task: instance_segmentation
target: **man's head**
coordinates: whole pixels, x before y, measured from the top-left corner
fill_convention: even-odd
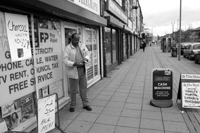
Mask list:
[[[72,38],[71,42],[72,40],[72,45],[76,47],[77,46],[78,46],[80,38],[80,36],[76,33],[74,33],[73,35],[72,33],[71,40]]]

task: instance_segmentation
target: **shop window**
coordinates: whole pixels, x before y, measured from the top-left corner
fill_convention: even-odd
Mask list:
[[[116,37],[117,39],[116,35],[117,37],[116,30],[114,29],[112,29],[112,62],[115,63],[117,59],[115,58],[117,57],[116,50],[116,46],[117,42]]]
[[[107,66],[111,65],[111,48],[112,50],[111,45],[111,28],[109,28],[105,27],[105,38],[106,52],[106,64]]]
[[[127,34],[123,33],[123,51],[124,59],[126,59],[127,55],[127,50],[126,52],[127,48],[127,40],[126,35]]]
[[[34,26],[36,61],[35,65],[37,74],[37,78],[35,80],[34,69],[34,62],[33,58],[28,59],[20,61],[11,62],[10,57],[11,57],[9,49],[5,48],[3,43],[8,42],[7,35],[5,31],[5,20],[4,14],[0,12],[0,56],[1,58],[0,63],[0,67],[1,75],[4,79],[0,81],[0,95],[1,99],[5,99],[0,101],[0,125],[4,122],[9,130],[13,130],[26,122],[36,115],[36,101],[37,101],[34,84],[37,80],[40,97],[46,96],[50,94],[57,93],[60,98],[64,97],[63,77],[62,66],[62,51],[60,31],[61,27],[60,22],[56,21],[46,20],[34,18]],[[28,15],[30,42],[32,46],[34,44],[31,42],[32,38],[30,15]],[[5,37],[1,37],[2,34]]]
[[[59,21],[54,20],[54,21],[47,19],[38,19],[38,27],[39,41],[40,41],[39,45],[36,49],[36,59],[41,59],[41,63],[36,63],[39,86],[40,97],[42,97],[46,96],[50,94],[57,93],[59,99],[63,97],[64,97],[64,89],[62,75],[62,55],[61,36],[61,25]],[[48,79],[44,79],[43,76],[46,75],[51,75]]]
[[[14,129],[19,126],[19,125],[24,123],[28,120],[34,116],[35,116],[36,112],[35,100],[35,93],[31,93],[27,95],[15,100],[8,103],[0,107],[0,125],[4,123],[4,121],[9,132],[10,131]],[[1,128],[0,131],[1,133]]]
[[[99,61],[98,63],[99,58],[98,53],[99,55],[98,49],[98,45],[97,30],[95,29],[86,28],[85,31],[86,35],[85,33],[85,39],[86,47],[88,48],[90,55],[90,61],[86,64],[87,74],[87,80],[89,81],[95,77],[95,76],[99,75]]]

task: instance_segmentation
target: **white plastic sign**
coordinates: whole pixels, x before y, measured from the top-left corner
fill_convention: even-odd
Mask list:
[[[51,96],[46,97],[38,100],[38,133],[45,133],[55,128],[55,95],[51,95]]]
[[[183,82],[182,85],[182,107],[185,108],[193,108],[200,109],[200,83],[194,82]]]

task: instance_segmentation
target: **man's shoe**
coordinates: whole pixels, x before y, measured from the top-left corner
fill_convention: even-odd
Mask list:
[[[92,111],[92,108],[90,106],[89,106],[82,107],[88,111]]]
[[[70,107],[69,111],[72,112],[76,111],[75,110],[74,108]]]

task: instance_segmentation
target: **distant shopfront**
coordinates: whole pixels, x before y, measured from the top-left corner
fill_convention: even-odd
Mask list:
[[[124,25],[124,29],[123,38],[124,42],[123,40],[123,44],[124,48],[123,46],[124,56],[124,60],[128,59],[132,54],[132,49],[131,51],[132,47],[132,43],[133,45],[132,38],[132,33],[133,33],[131,28],[127,27],[129,26]]]
[[[105,42],[106,56],[106,60],[105,64],[106,64],[107,73],[114,69],[120,64],[122,63],[123,59],[123,25],[127,23],[127,18],[120,6],[114,1],[113,0],[109,0],[106,2],[106,6],[105,17],[106,18],[108,22],[108,26],[106,27],[105,28]]]

